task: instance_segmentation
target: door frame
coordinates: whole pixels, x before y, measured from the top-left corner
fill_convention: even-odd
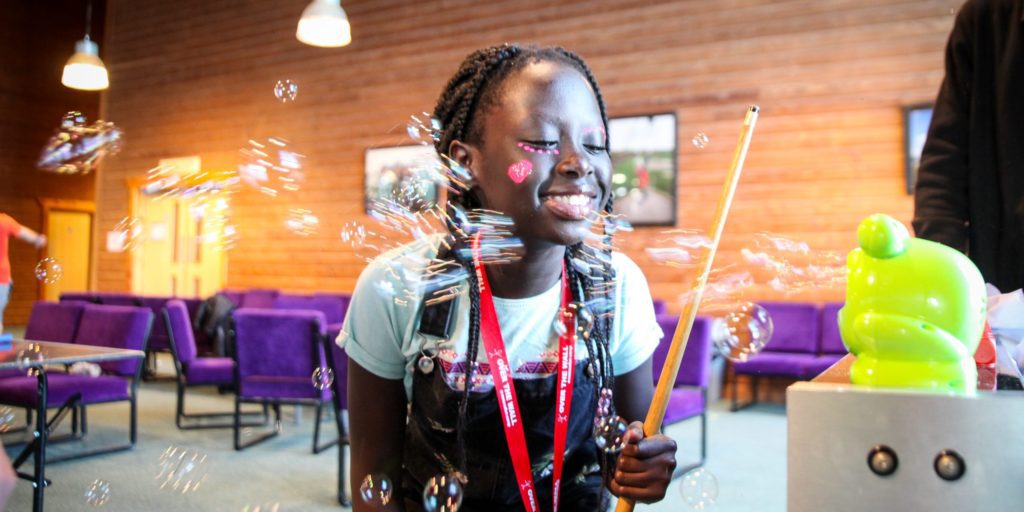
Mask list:
[[[38,197],[37,199],[40,205],[42,214],[41,231],[42,235],[48,233],[50,213],[55,210],[85,213],[89,215],[90,220],[89,239],[89,249],[87,253],[87,273],[90,277],[85,291],[90,291],[92,287],[92,273],[95,265],[94,254],[96,223],[96,207],[94,201],[69,199]],[[45,283],[37,280],[37,300],[43,300],[45,296]]]

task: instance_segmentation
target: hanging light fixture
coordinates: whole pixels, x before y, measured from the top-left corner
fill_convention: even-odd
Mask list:
[[[65,64],[61,82],[69,88],[85,90],[103,90],[108,88],[109,83],[107,70],[99,56],[98,45],[90,39],[89,35],[91,23],[92,1],[87,4],[85,37],[75,43],[75,52]]]
[[[312,0],[310,4],[305,8],[297,26],[296,36],[298,40],[306,44],[319,47],[340,47],[348,45],[351,41],[351,30],[347,16],[341,5],[339,0]]]

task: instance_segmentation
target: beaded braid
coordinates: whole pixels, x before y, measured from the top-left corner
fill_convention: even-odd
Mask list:
[[[435,150],[444,159],[452,142],[456,140],[483,143],[478,113],[497,102],[502,82],[513,71],[532,61],[554,60],[566,63],[581,73],[589,83],[598,103],[607,139],[607,115],[603,97],[591,70],[579,56],[560,47],[548,48],[522,47],[511,43],[478,50],[467,56],[446,86],[435,107],[433,115],[442,126],[439,136],[435,138]],[[480,290],[471,258],[457,256],[463,251],[452,251],[458,263],[466,269],[469,279],[470,316],[465,371],[465,382],[459,407],[457,431],[460,471],[466,473],[466,452],[463,434],[480,341]],[[597,315],[593,335],[584,339],[597,373],[594,377],[603,387],[611,387],[614,377],[609,348],[612,332],[611,328],[613,320],[605,315]],[[575,270],[570,258],[583,250],[583,243],[566,249],[566,267],[574,301],[587,302],[590,297],[591,279]],[[458,206],[468,210],[483,207],[478,198],[470,189],[450,196],[450,206]],[[603,457],[599,459],[605,486],[610,478],[609,465]],[[614,278],[609,251],[608,258],[603,258],[605,274],[609,280]],[[458,236],[459,226],[450,225],[449,229],[456,238],[456,244],[465,245],[469,241]],[[603,210],[610,214],[612,210],[612,198],[610,195]],[[603,492],[601,502],[606,500]],[[595,385],[595,394],[600,392]]]

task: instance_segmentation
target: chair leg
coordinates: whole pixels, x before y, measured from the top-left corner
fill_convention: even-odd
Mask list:
[[[331,441],[330,441],[323,445],[319,445],[319,438],[321,429],[320,425],[323,411],[323,403],[319,402],[316,406],[313,443],[313,454],[318,454],[331,447],[339,443],[341,439],[340,432],[338,437]]]
[[[82,405],[79,416],[80,416],[80,432],[81,436],[85,436],[88,432],[87,415],[87,409],[85,405]]]
[[[130,444],[133,448],[137,441],[137,426],[138,422],[137,407],[137,400],[134,392],[130,400]]]
[[[343,418],[341,409],[334,402],[335,420],[338,430],[338,443],[339,447],[338,454],[338,503],[344,507],[351,507],[352,503],[345,491],[345,484],[347,480],[347,475],[345,469],[345,461],[349,442],[347,434],[347,426]]]
[[[236,451],[240,451],[244,449],[260,443],[278,435],[281,431],[281,409],[280,404],[276,403],[272,404],[275,416],[274,421],[273,430],[245,443],[241,443],[241,431],[240,427],[245,426],[241,424],[241,411],[240,407],[241,403],[240,399],[236,394],[233,426],[234,430],[234,447]]]

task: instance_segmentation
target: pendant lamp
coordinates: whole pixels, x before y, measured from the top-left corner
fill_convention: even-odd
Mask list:
[[[349,21],[346,14],[340,4],[340,0],[312,0],[304,10],[296,31],[296,36],[298,40],[306,44],[319,47],[342,47],[348,45],[351,41],[351,31]]]
[[[66,87],[83,90],[103,90],[108,88],[109,83],[107,70],[99,56],[98,45],[90,39],[89,34],[91,23],[92,2],[87,4],[86,21],[86,32],[84,38],[75,43],[75,52],[65,64],[61,81]]]

